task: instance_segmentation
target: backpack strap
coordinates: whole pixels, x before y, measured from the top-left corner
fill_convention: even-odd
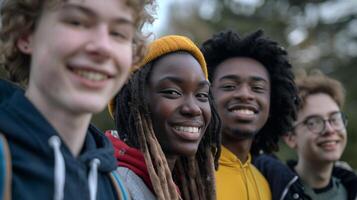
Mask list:
[[[3,200],[11,200],[11,182],[12,178],[11,161],[11,157],[9,147],[6,139],[3,134],[2,135],[0,131],[0,199]]]
[[[118,200],[131,200],[131,198],[123,182],[120,177],[116,171],[112,171],[109,175],[110,175],[111,180],[116,191],[118,196]]]

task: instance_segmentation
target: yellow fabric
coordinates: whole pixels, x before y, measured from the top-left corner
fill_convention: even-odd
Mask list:
[[[205,60],[203,55],[199,48],[188,38],[183,36],[175,35],[169,35],[160,38],[154,41],[150,44],[149,44],[147,53],[144,57],[142,61],[140,62],[136,68],[140,68],[146,64],[166,54],[178,51],[186,51],[188,52],[195,57],[201,66],[202,69],[205,75],[205,78],[208,79],[208,74]]]
[[[269,185],[267,181],[264,177],[251,163],[251,156],[249,155],[248,159],[243,165],[241,162],[235,155],[222,145],[222,149],[221,156],[219,162],[219,168],[216,174],[217,200],[271,200],[272,197]]]
[[[156,40],[149,44],[147,52],[143,59],[138,65],[133,68],[135,72],[135,70],[139,69],[148,63],[166,54],[178,51],[185,51],[189,53],[196,58],[200,65],[204,74],[206,79],[208,80],[208,73],[206,63],[203,55],[199,48],[188,38],[183,36],[175,35],[169,35],[160,38]],[[115,102],[113,98],[109,103],[108,106],[109,113],[113,119],[115,109]]]

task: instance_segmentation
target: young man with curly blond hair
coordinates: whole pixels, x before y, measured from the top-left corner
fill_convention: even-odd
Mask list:
[[[8,142],[12,161],[12,199],[117,199],[108,174],[117,168],[113,153],[113,149],[108,139],[89,123],[92,115],[103,110],[109,101],[118,91],[127,79],[131,66],[141,58],[144,42],[144,38],[140,30],[144,22],[151,21],[152,18],[144,7],[152,4],[152,0],[70,0],[66,1],[58,0],[45,1],[35,0],[3,0],[1,7],[1,21],[0,40],[1,64],[8,72],[10,80],[25,85],[25,91],[17,90],[0,100],[0,130]]]
[[[297,162],[289,160],[288,164],[292,170],[298,175],[303,185],[305,194],[311,199],[317,200],[321,199],[342,200],[353,200],[357,198],[357,176],[352,170],[340,165],[339,161],[347,144],[347,117],[342,111],[345,99],[345,90],[340,82],[325,75],[316,70],[308,75],[305,73],[300,73],[296,80],[299,91],[299,95],[302,100],[298,110],[297,120],[294,123],[293,129],[284,138],[285,142],[296,151],[298,158]]]

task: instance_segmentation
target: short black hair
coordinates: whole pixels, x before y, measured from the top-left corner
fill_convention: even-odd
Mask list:
[[[257,154],[261,151],[268,153],[279,150],[278,143],[279,137],[292,129],[292,122],[296,119],[298,99],[297,90],[294,80],[294,76],[292,71],[292,67],[288,60],[286,50],[273,41],[265,37],[263,31],[259,30],[244,37],[240,37],[239,34],[231,30],[227,30],[218,33],[203,43],[201,49],[206,60],[210,81],[214,80],[215,71],[218,65],[229,58],[238,57],[245,57],[253,59],[261,63],[268,71],[271,81],[271,89],[270,110],[269,119],[253,140],[251,151],[252,155]]]

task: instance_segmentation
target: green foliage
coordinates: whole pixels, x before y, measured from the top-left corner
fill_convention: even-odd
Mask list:
[[[104,132],[104,131],[109,130],[115,129],[115,124],[113,119],[111,118],[107,109],[106,109],[100,113],[96,114],[93,118],[92,121],[98,128]]]
[[[175,1],[171,8],[168,26],[162,34],[179,34],[188,36],[200,44],[214,33],[226,29],[232,29],[244,34],[260,29],[264,30],[266,34],[284,46],[289,52],[294,69],[302,68],[309,69],[318,68],[327,74],[342,81],[347,91],[347,101],[344,109],[349,117],[348,131],[349,135],[348,146],[342,159],[350,163],[353,168],[357,169],[357,159],[353,156],[357,154],[357,134],[357,124],[353,122],[357,120],[357,80],[353,77],[357,72],[357,68],[353,66],[357,61],[357,1],[347,1],[317,0],[313,1],[301,0],[255,0],[250,4],[235,0],[188,0],[184,1]],[[114,128],[114,123],[106,110],[94,116],[93,121],[100,129],[105,130]],[[292,158],[292,152],[283,144],[279,154],[283,159]],[[0,67],[0,78],[5,78],[5,71]]]
[[[0,67],[0,77],[1,79],[5,79],[6,77],[6,73],[4,69]]]

